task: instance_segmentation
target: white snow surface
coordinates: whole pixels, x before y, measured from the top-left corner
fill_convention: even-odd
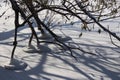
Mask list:
[[[81,31],[80,26],[78,23],[74,25],[75,27],[69,26],[71,25],[63,26],[62,29],[56,27],[54,31],[55,33],[59,35],[66,34],[66,35],[71,37],[72,39],[68,41],[66,41],[70,43],[74,46],[79,46],[85,50],[89,52],[93,52],[97,55],[91,55],[86,53],[80,52],[82,51],[76,50],[74,51],[79,60],[78,62],[71,57],[68,52],[68,51],[63,52],[58,49],[58,46],[50,44],[44,44],[42,43],[39,48],[40,48],[39,50],[36,46],[36,42],[34,39],[30,48],[28,48],[28,42],[31,32],[29,28],[24,26],[24,27],[19,28],[18,33],[18,45],[15,52],[15,58],[22,61],[26,62],[29,66],[24,70],[8,70],[4,69],[4,65],[7,64],[10,60],[11,53],[13,46],[12,44],[14,39],[14,17],[9,16],[11,17],[10,18],[5,20],[5,16],[6,18],[8,14],[13,14],[13,10],[8,9],[8,13],[7,13],[1,18],[0,19],[0,80],[120,80],[120,48],[118,48],[111,43],[108,33],[102,31],[102,34],[96,33],[98,29],[98,27],[99,26],[95,25],[97,28],[96,28],[90,32],[88,31]],[[115,32],[116,32],[119,37],[120,35],[120,19],[113,19],[115,20],[111,20],[101,23],[107,27],[107,25],[110,25],[110,29]],[[119,45],[120,47],[120,42],[113,38],[115,43]],[[83,36],[80,38],[78,37],[81,32],[83,32]],[[0,10],[0,14],[1,14],[3,10],[1,8]],[[6,7],[3,9],[7,9]],[[75,42],[76,44],[73,43]]]

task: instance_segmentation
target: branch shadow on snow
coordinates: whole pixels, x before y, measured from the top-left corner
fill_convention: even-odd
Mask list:
[[[30,68],[22,71],[12,71],[6,70],[1,67],[0,68],[0,78],[4,80],[8,80],[8,77],[10,77],[10,80],[52,80],[52,78],[54,78],[60,80],[82,80],[81,77],[82,75],[83,80],[98,80],[96,79],[102,80],[106,80],[106,77],[111,79],[112,80],[119,80],[120,78],[120,67],[119,69],[120,64],[114,62],[114,60],[118,59],[120,57],[110,57],[109,55],[113,55],[113,53],[108,55],[108,53],[109,51],[106,50],[114,50],[111,52],[116,52],[117,54],[118,49],[94,43],[95,42],[89,41],[92,43],[97,45],[91,45],[83,43],[77,45],[81,45],[89,51],[93,48],[95,49],[95,54],[96,52],[97,56],[88,55],[79,51],[76,51],[74,50],[75,55],[79,58],[79,61],[77,62],[72,59],[67,51],[56,51],[58,50],[57,47],[54,47],[54,49],[51,49],[48,44],[45,44],[40,46],[40,50],[33,45],[31,45],[30,50],[23,52],[24,53],[28,53],[28,56],[24,55],[23,56],[21,59],[22,60],[29,64],[28,68]],[[14,35],[14,30],[11,30],[11,31],[3,33],[0,33],[0,41],[4,41],[4,40],[8,39]],[[19,37],[23,37],[25,38],[21,40],[21,42],[29,38],[24,36],[25,35],[29,35],[29,33],[27,33],[25,34],[19,35]],[[77,78],[73,78],[70,76],[76,76],[76,74],[81,76]],[[65,75],[70,73],[68,72],[75,73],[67,76],[68,75]],[[5,35],[2,39],[1,35],[2,36]],[[7,43],[3,43],[3,44],[7,44],[8,45]],[[58,71],[54,70],[57,69]],[[60,73],[63,72],[65,73]],[[0,44],[2,44],[1,42]],[[3,55],[2,57],[4,57]],[[51,62],[52,61],[54,62]],[[49,70],[46,70],[47,69]],[[64,75],[61,75],[62,74]]]
[[[0,44],[2,45],[6,45],[13,46],[14,38],[15,31],[13,28],[12,30],[0,32]],[[19,29],[18,27],[18,31],[17,38],[18,44],[20,43],[18,42],[25,42],[23,41],[28,40],[31,34],[32,33],[27,32],[25,33],[20,31],[27,29],[29,28],[25,27],[20,27]],[[20,47],[25,47],[21,45],[17,45]]]
[[[107,55],[108,55],[106,49],[102,48],[101,49],[97,47],[95,50],[98,55],[96,56],[88,55],[84,53],[76,51],[74,51],[74,52],[78,58],[79,56],[79,60],[80,61],[76,62],[68,55],[64,54],[64,52],[56,52],[56,47],[53,48],[55,49],[52,49],[48,47],[50,45],[46,44],[43,45],[41,45],[42,49],[45,49],[42,51],[38,51],[32,44],[32,47],[33,51],[27,53],[30,55],[26,56],[22,56],[24,57],[20,58],[29,64],[28,68],[29,67],[31,69],[20,71],[14,71],[2,70],[4,69],[0,68],[0,76],[1,77],[5,80],[7,80],[5,76],[1,76],[4,72],[7,76],[8,74],[11,78],[11,80],[52,80],[52,78],[54,78],[60,80],[80,80],[80,76],[79,78],[72,78],[71,76],[61,75],[62,74],[70,74],[67,72],[71,72],[76,73],[71,75],[77,76],[75,75],[78,74],[84,76],[85,80],[93,80],[98,79],[98,78],[95,77],[99,77],[99,79],[100,80],[106,80],[106,78],[104,77],[110,78],[112,80],[119,80],[120,76],[119,73],[120,69],[119,68],[120,64],[115,63],[111,61],[112,60],[114,61],[115,58],[113,56],[112,58],[108,56],[108,58]],[[87,44],[86,48],[92,46],[88,46]],[[53,69],[57,69],[59,71],[57,71]],[[46,68],[47,69],[49,70],[47,72]],[[32,65],[37,64],[34,66]],[[66,66],[62,65],[65,64]],[[49,71],[50,68],[51,71]],[[106,48],[109,49],[111,48]],[[83,68],[86,67],[88,68]],[[60,73],[63,72],[65,73]],[[51,62],[52,61],[54,62]],[[82,66],[83,65],[85,66]],[[116,67],[117,66],[119,67]],[[114,71],[115,70],[117,71]]]

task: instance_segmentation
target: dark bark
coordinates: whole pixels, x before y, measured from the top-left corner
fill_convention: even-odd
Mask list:
[[[24,13],[19,7],[17,4],[18,3],[14,0],[10,0],[10,1],[12,5],[12,9],[14,10],[15,14],[15,23],[14,21],[15,27],[15,31],[14,42],[13,43],[14,47],[12,51],[11,58],[12,59],[13,59],[16,47],[17,47],[17,30],[20,26],[19,21],[19,12],[25,21],[27,18],[27,17]],[[34,35],[37,41],[38,44],[39,42],[39,41],[36,33],[33,27],[32,28],[32,23],[28,20],[27,22],[32,32],[32,33],[31,37],[29,41],[29,44],[30,46],[31,42],[33,35]]]
[[[41,26],[42,26],[55,38],[58,36],[50,30],[48,26],[47,26],[42,22],[38,16],[38,15],[35,10],[33,5],[28,3],[25,1],[26,4],[28,8],[32,14],[38,25],[38,27],[44,35],[44,32]]]
[[[13,59],[16,47],[17,47],[17,30],[19,26],[19,12],[17,8],[15,7],[16,5],[14,1],[12,0],[10,0],[10,1],[12,5],[12,9],[14,10],[15,14],[15,23],[14,21],[15,27],[15,31],[14,42],[13,43],[14,47],[12,51],[11,57],[11,61]]]

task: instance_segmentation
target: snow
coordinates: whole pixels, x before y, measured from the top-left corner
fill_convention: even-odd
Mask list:
[[[54,32],[61,36],[63,33],[72,38],[71,40],[67,41],[68,42],[72,44],[72,46],[79,46],[85,50],[96,54],[96,56],[85,53],[83,53],[77,50],[74,50],[77,57],[79,57],[79,61],[78,62],[71,57],[70,56],[68,52],[66,51],[63,52],[58,49],[59,47],[55,45],[51,44],[41,44],[39,49],[35,46],[37,45],[35,40],[31,42],[33,43],[29,49],[28,45],[28,41],[30,36],[31,31],[26,27],[23,27],[19,29],[18,36],[18,44],[17,48],[15,52],[15,58],[19,60],[23,61],[28,64],[28,67],[24,70],[8,70],[4,69],[4,65],[9,63],[8,62],[10,61],[10,57],[13,46],[12,43],[13,43],[14,35],[14,26],[13,21],[14,21],[13,17],[8,18],[10,19],[5,20],[3,19],[7,16],[3,16],[0,20],[0,80],[120,80],[120,49],[113,45],[110,41],[109,36],[107,33],[103,32],[100,34],[95,32],[98,30],[98,27],[91,31],[92,32],[86,31],[81,31],[80,26],[79,24],[75,24],[75,27],[70,26],[70,28],[68,25],[63,27],[62,30],[58,28],[55,28]],[[117,32],[117,35],[120,35],[120,26],[117,26],[120,24],[119,19],[116,19],[111,22],[111,21],[101,23],[107,27],[107,25],[110,25],[110,29]],[[6,15],[11,13],[11,15],[13,14],[12,10],[9,9],[8,13],[6,13]],[[120,45],[120,41],[119,43],[116,39],[114,39],[115,43],[119,45]],[[78,37],[81,32],[83,32],[83,36],[79,38],[80,37]],[[73,44],[74,41],[77,44]],[[1,9],[0,13],[2,13]]]

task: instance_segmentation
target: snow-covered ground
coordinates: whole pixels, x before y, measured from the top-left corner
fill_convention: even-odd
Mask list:
[[[0,80],[120,80],[120,49],[111,44],[111,42],[108,34],[104,32],[100,34],[95,32],[99,29],[97,28],[96,28],[90,32],[86,31],[81,31],[83,32],[83,36],[79,38],[78,36],[81,32],[80,25],[76,23],[75,27],[63,26],[62,30],[58,28],[53,31],[59,35],[63,33],[71,37],[72,39],[68,41],[70,43],[75,46],[79,46],[85,50],[89,52],[92,52],[96,54],[96,56],[80,52],[81,51],[76,50],[74,51],[76,56],[79,57],[79,61],[77,62],[71,57],[69,56],[67,52],[63,52],[58,49],[59,48],[54,45],[50,44],[41,44],[40,49],[41,50],[37,50],[35,41],[32,42],[32,44],[31,49],[28,49],[28,40],[30,36],[30,32],[31,33],[29,29],[25,27],[20,28],[18,34],[18,44],[17,48],[15,52],[15,58],[19,60],[21,60],[27,63],[28,67],[24,70],[17,70],[13,71],[4,69],[4,67],[3,66],[9,62],[11,53],[13,47],[12,42],[13,44],[14,34],[14,26],[13,21],[14,21],[13,17],[9,17],[11,18],[5,20],[5,17],[7,17],[7,14],[13,14],[12,10],[9,9],[5,16],[1,18],[0,19]],[[114,31],[120,36],[120,19],[114,19],[116,20],[112,20],[101,23],[106,26],[109,25],[111,30]],[[115,43],[119,45],[120,45],[120,42],[114,39]],[[0,10],[0,14],[1,14],[3,10],[1,8]],[[75,42],[77,44],[72,44]],[[6,7],[3,9],[7,9]]]

